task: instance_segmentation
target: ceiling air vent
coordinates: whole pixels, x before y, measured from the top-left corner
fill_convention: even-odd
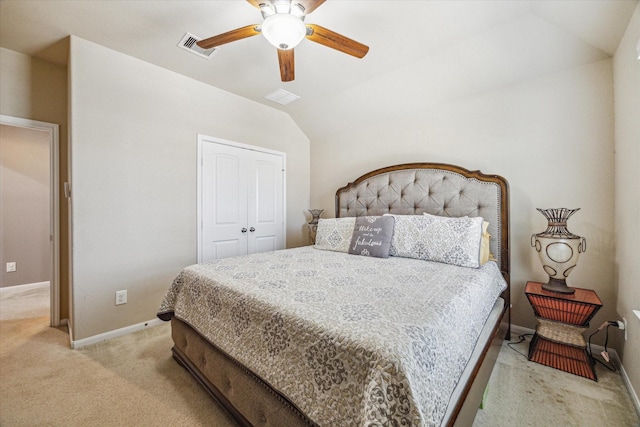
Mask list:
[[[185,33],[184,37],[180,41],[177,46],[190,52],[203,58],[208,59],[219,50],[215,48],[203,49],[201,48],[195,43],[203,39],[201,39],[189,33]]]
[[[282,89],[279,89],[274,92],[264,96],[264,98],[281,105],[286,105],[301,98],[300,96],[293,94]]]

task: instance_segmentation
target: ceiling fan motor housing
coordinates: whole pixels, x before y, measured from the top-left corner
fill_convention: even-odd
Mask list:
[[[303,5],[297,2],[290,0],[272,0],[259,3],[259,7],[264,19],[275,14],[289,14],[304,20],[305,13],[305,9]]]

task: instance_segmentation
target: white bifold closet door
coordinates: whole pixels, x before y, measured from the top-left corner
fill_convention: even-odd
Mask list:
[[[284,205],[284,155],[265,152],[239,146],[217,143],[202,137],[199,142],[200,146],[199,191],[200,229],[198,263],[217,259],[285,248]]]

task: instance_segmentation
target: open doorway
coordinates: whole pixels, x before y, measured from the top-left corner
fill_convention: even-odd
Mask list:
[[[50,322],[52,326],[60,326],[59,248],[58,158],[59,154],[58,125],[54,124],[0,115],[0,148],[2,213],[0,221],[0,228],[2,232],[2,253],[0,266],[2,277],[1,287],[5,289],[19,285],[29,285],[27,291],[39,289],[48,282]]]

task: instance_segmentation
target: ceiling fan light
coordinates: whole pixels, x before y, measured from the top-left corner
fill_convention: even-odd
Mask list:
[[[301,19],[289,14],[278,14],[267,17],[264,21],[261,30],[266,39],[276,48],[285,50],[293,48],[300,43],[306,34],[306,27]]]

